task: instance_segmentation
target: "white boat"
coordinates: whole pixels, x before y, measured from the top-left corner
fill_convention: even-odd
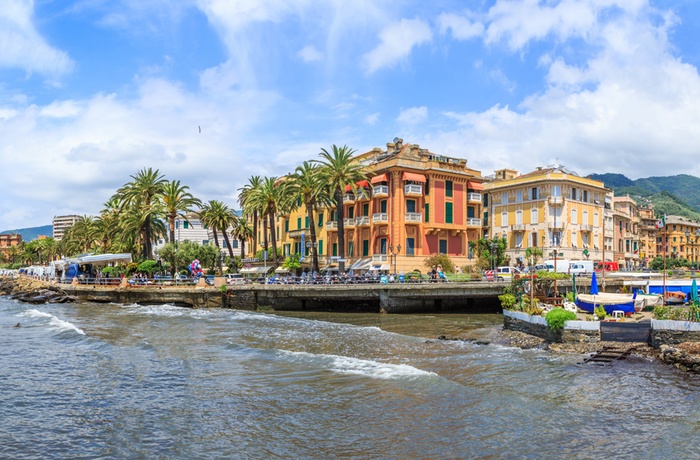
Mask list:
[[[600,293],[598,294],[578,294],[576,298],[576,303],[578,308],[589,313],[594,313],[595,307],[603,306],[608,315],[612,315],[614,311],[618,310],[623,311],[626,316],[629,316],[636,312],[641,311],[644,307],[644,300],[636,298],[633,294],[617,293]]]

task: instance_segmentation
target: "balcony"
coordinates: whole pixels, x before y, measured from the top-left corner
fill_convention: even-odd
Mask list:
[[[353,218],[344,218],[343,220],[344,224],[344,228],[354,228],[355,226],[355,219]]]
[[[327,221],[326,224],[326,228],[328,231],[332,231],[333,230],[337,231],[338,227],[338,222],[336,221]]]
[[[548,227],[549,229],[558,230],[563,230],[564,226],[564,222],[558,221],[556,222],[550,222],[548,223]]]
[[[366,201],[370,199],[370,190],[365,188],[358,188],[357,191],[356,197],[356,201]]]
[[[343,203],[354,203],[355,201],[355,195],[351,193],[347,193],[343,195]]]
[[[466,226],[469,227],[482,227],[482,219],[476,218],[467,218]]]
[[[589,232],[589,233],[593,231],[593,226],[589,225],[584,225],[583,223],[580,227],[580,231],[583,232]]]
[[[359,216],[357,217],[356,218],[356,226],[362,226],[360,227],[369,226],[370,224],[370,217],[368,216]]]
[[[404,186],[404,194],[407,196],[422,196],[423,194],[423,187],[422,185],[412,184],[408,184]]]
[[[376,213],[372,215],[372,222],[375,223],[379,224],[384,223],[388,223],[388,213]]]
[[[422,213],[409,212],[405,212],[405,222],[418,223],[422,222]]]
[[[547,198],[550,205],[563,205],[564,202],[564,198],[560,196],[551,196]]]
[[[376,263],[388,262],[388,255],[386,254],[374,254],[372,257],[372,261],[373,263],[378,262]]]
[[[309,236],[309,232],[308,234],[309,229],[308,228],[304,228],[302,229],[290,230],[288,233],[289,238],[296,239],[301,238],[302,235]]]
[[[478,193],[473,193],[471,192],[467,194],[467,202],[470,203],[481,203],[482,201],[482,195]]]
[[[511,225],[511,231],[514,232],[524,232],[525,230],[525,225],[523,224],[513,224],[515,225]]]
[[[379,197],[388,196],[388,186],[384,185],[378,185],[373,187],[373,196],[375,197]]]

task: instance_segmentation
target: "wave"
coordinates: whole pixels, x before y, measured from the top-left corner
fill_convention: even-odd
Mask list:
[[[204,309],[196,309],[189,307],[182,307],[171,304],[145,305],[133,304],[115,304],[129,313],[167,317],[182,317],[184,316],[196,318],[205,318],[211,316],[214,312]]]
[[[296,352],[283,350],[279,350],[280,353],[291,356],[302,361],[324,365],[329,370],[343,374],[359,375],[373,378],[382,379],[412,378],[417,377],[438,377],[436,373],[422,370],[406,364],[398,364],[386,363],[344,356],[323,354],[316,354],[305,352]]]
[[[73,324],[67,321],[61,319],[49,313],[44,312],[35,309],[31,309],[24,312],[23,315],[26,316],[40,318],[50,318],[49,325],[60,332],[71,331],[75,332],[82,335],[86,335],[85,332]]]

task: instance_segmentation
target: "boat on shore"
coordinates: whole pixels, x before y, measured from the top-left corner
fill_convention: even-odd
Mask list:
[[[594,313],[595,308],[603,306],[607,315],[613,315],[613,311],[622,311],[625,316],[629,316],[638,311],[640,311],[644,308],[645,300],[636,298],[633,294],[615,293],[601,293],[597,294],[578,294],[576,298],[576,304],[579,309],[588,313]]]
[[[678,305],[686,303],[687,299],[686,293],[679,291],[670,291],[665,293],[664,297],[666,305]]]

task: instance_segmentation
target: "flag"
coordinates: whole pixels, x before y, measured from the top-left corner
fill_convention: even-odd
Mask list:
[[[657,230],[658,229],[665,227],[666,214],[665,216],[665,213],[657,223],[656,226]]]

